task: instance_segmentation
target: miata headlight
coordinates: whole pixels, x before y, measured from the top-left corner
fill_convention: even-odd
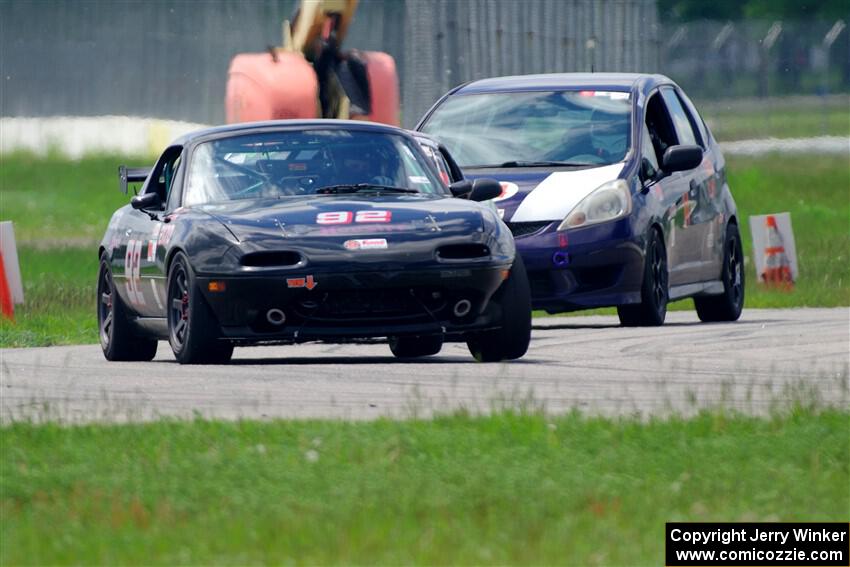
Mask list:
[[[631,211],[632,201],[628,185],[624,180],[618,179],[601,185],[580,201],[559,226],[557,231],[581,227],[617,219],[628,215]]]

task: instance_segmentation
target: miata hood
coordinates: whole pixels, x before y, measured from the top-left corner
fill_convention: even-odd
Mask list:
[[[205,205],[200,209],[220,220],[240,241],[270,238],[328,238],[375,237],[393,234],[419,234],[426,236],[434,231],[443,236],[483,231],[482,213],[479,205],[464,200],[444,197],[428,197],[404,195],[374,196],[332,195],[328,196],[282,199],[247,200]]]

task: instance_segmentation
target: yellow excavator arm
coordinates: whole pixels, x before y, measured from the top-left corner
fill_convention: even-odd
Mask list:
[[[399,108],[398,82],[394,59],[386,53],[342,49],[342,45],[357,8],[358,0],[300,0],[292,21],[283,22],[282,46],[270,48],[265,54],[238,54],[231,63],[225,102],[227,122],[310,117],[363,119],[397,125]]]
[[[358,0],[301,0],[293,22],[285,21],[283,25],[283,41],[282,50],[290,52],[301,52],[309,59],[315,55],[314,50],[318,39],[322,38],[326,26],[335,31],[336,40],[338,45],[342,44],[357,7]]]

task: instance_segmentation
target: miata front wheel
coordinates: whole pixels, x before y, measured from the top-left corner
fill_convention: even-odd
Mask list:
[[[201,364],[224,363],[230,360],[233,350],[233,343],[219,339],[219,325],[195,282],[194,274],[185,255],[178,252],[169,268],[167,297],[169,342],[176,359],[180,364]]]
[[[530,286],[521,256],[517,253],[507,279],[502,283],[493,300],[499,303],[502,313],[501,327],[498,329],[476,333],[468,338],[467,345],[470,352],[478,362],[494,362],[518,359],[525,355],[529,346],[531,334],[531,303]]]

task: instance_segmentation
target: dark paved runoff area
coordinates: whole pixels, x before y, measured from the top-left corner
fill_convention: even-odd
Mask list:
[[[519,362],[476,364],[463,344],[447,344],[439,355],[416,361],[396,361],[385,344],[307,344],[295,346],[236,348],[232,364],[217,366],[178,366],[166,342],[160,342],[158,357],[151,363],[112,363],[105,361],[98,345],[0,350],[0,420],[127,421],[154,419],[159,416],[241,418],[301,418],[312,417],[357,419],[426,416],[461,408],[480,413],[503,407],[535,409],[556,413],[577,409],[596,415],[664,415],[673,412],[689,414],[703,407],[721,406],[759,415],[794,403],[850,406],[848,379],[850,363],[850,307],[830,309],[746,310],[739,323],[701,324],[693,312],[671,312],[665,325],[658,328],[621,328],[614,317],[598,316],[536,318],[530,352]]]

